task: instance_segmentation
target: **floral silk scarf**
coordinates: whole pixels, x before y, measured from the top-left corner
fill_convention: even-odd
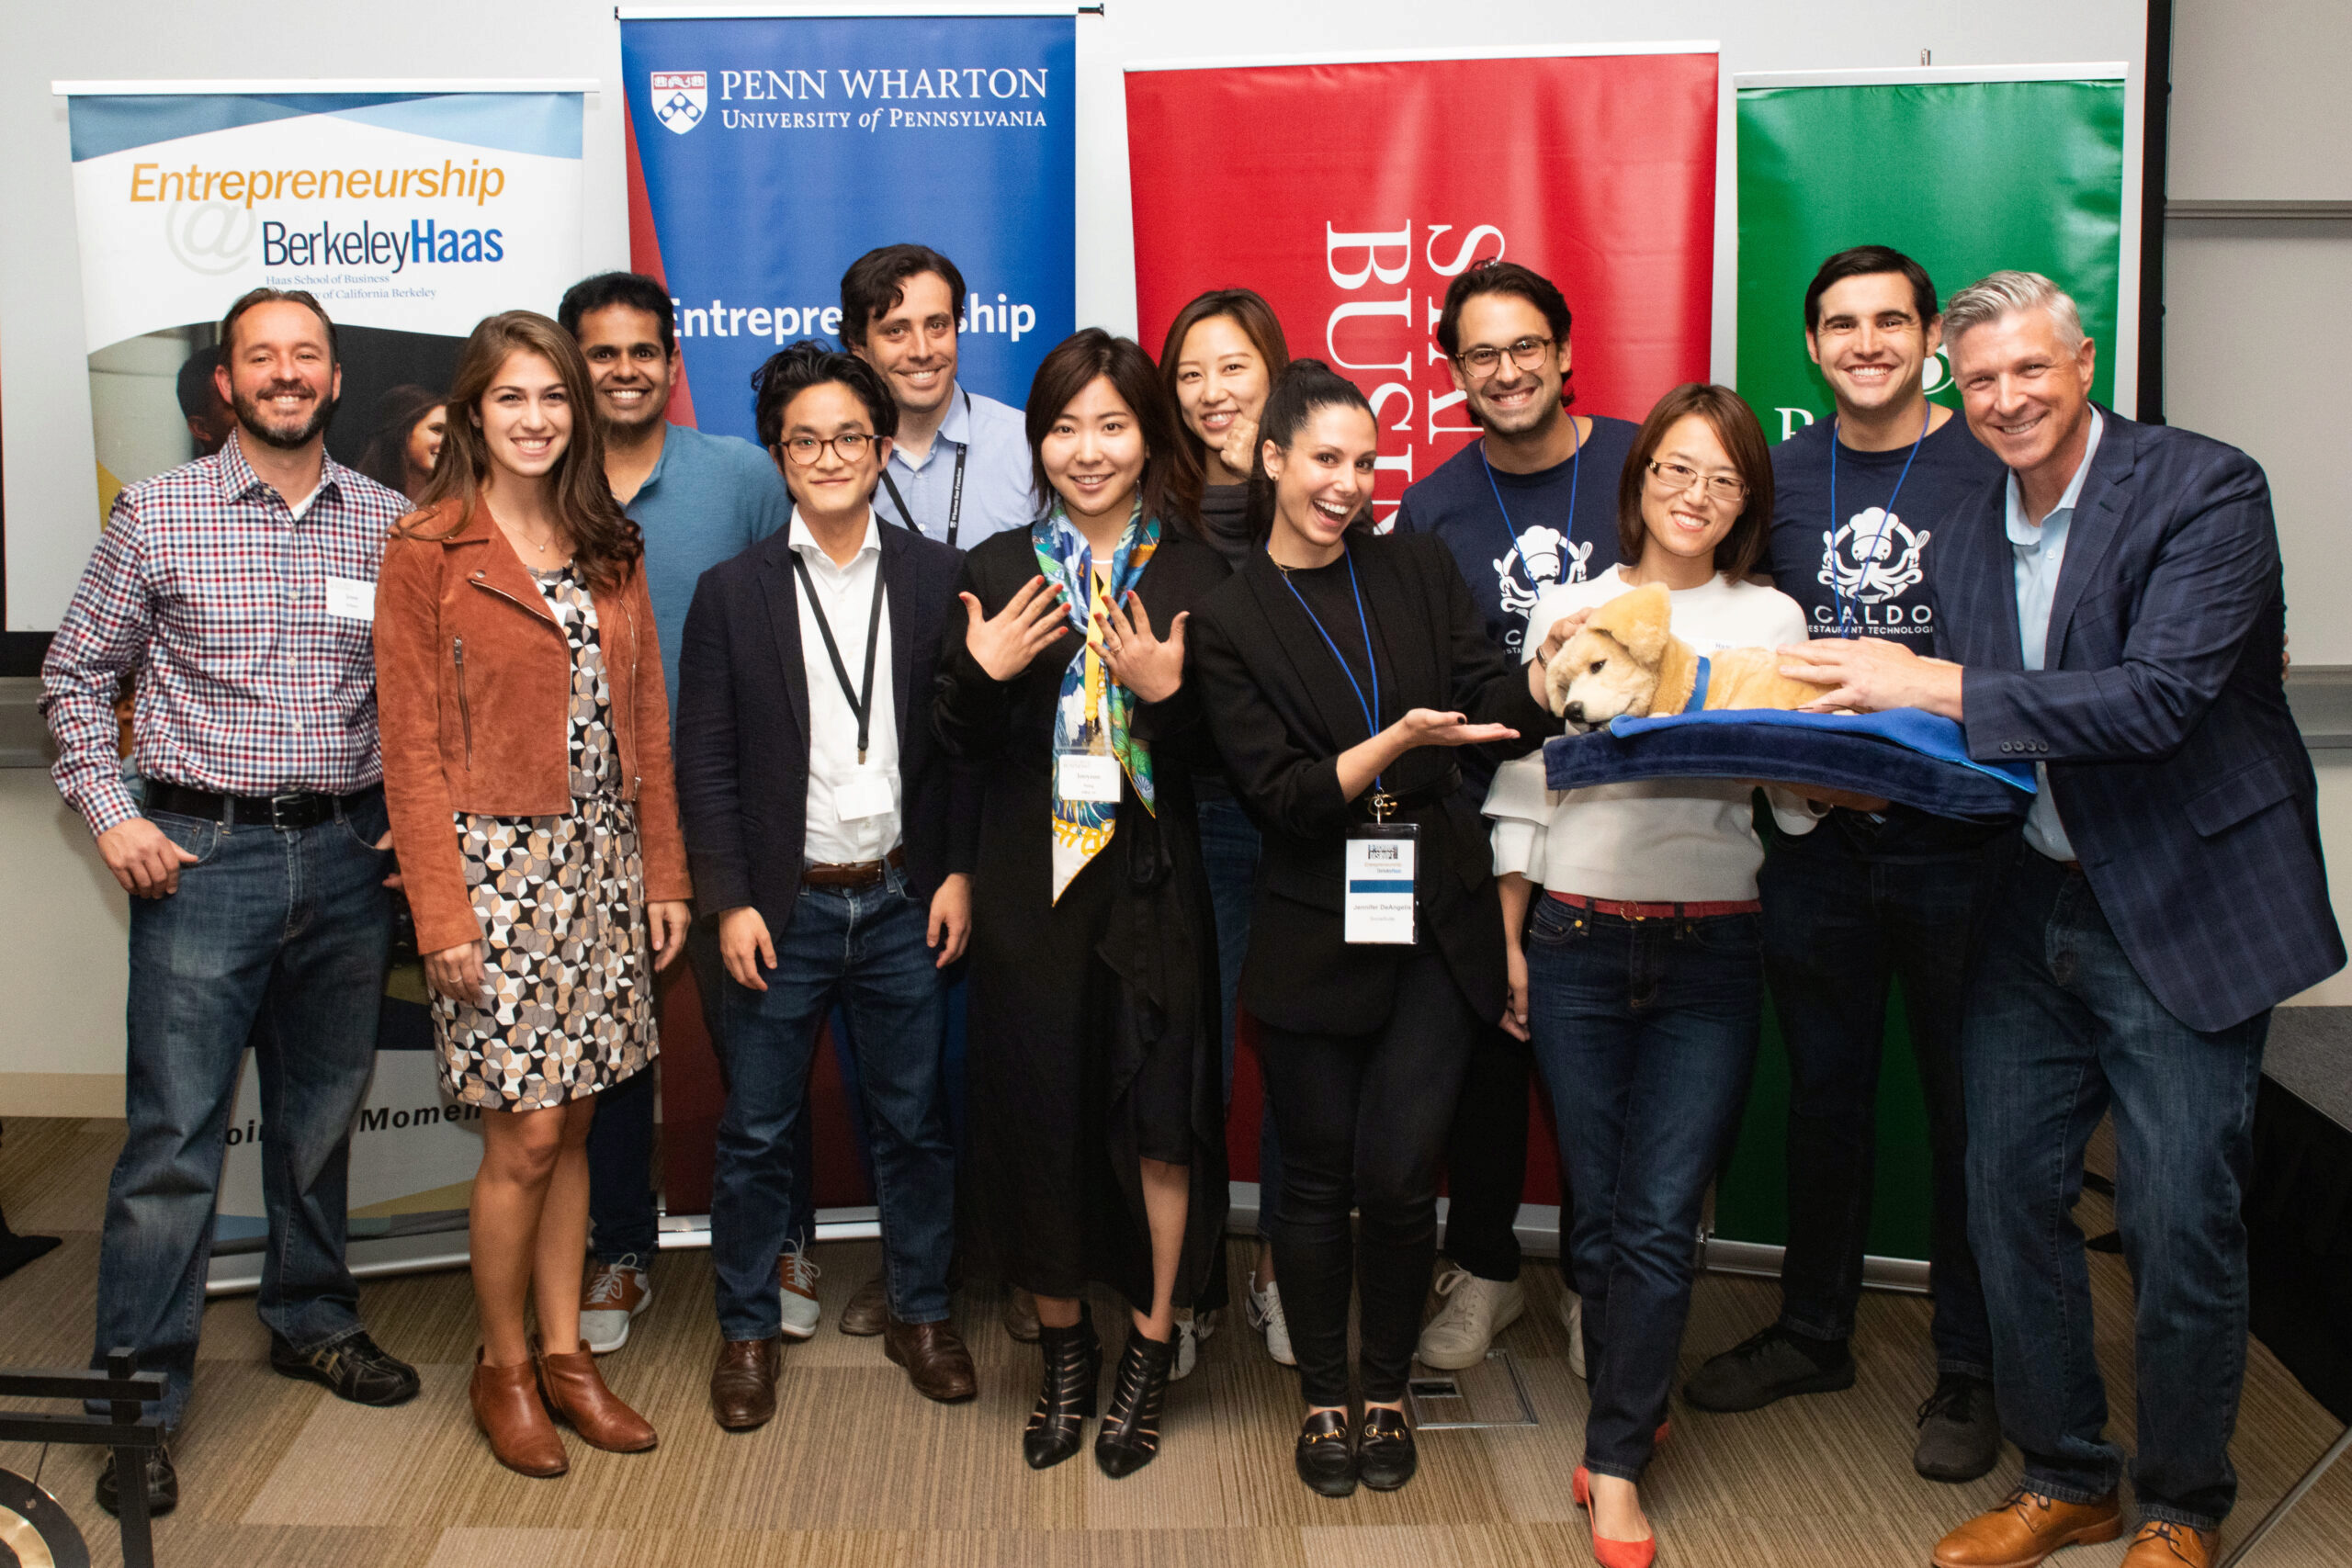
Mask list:
[[[1070,623],[1083,639],[1062,675],[1054,734],[1054,753],[1091,752],[1114,757],[1146,810],[1156,809],[1149,748],[1130,732],[1136,700],[1132,692],[1112,680],[1101,653],[1100,632],[1112,604],[1125,603],[1156,552],[1162,530],[1157,519],[1143,519],[1139,500],[1125,526],[1106,575],[1097,573],[1089,544],[1059,505],[1032,526],[1032,543],[1042,576],[1064,588]],[[1116,802],[1069,801],[1056,788],[1053,795],[1053,897],[1056,902],[1075,876],[1111,840],[1116,825]]]

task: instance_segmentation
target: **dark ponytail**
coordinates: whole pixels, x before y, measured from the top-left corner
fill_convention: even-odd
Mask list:
[[[1274,382],[1261,416],[1257,449],[1252,453],[1248,489],[1247,520],[1253,537],[1261,543],[1269,536],[1275,513],[1275,489],[1263,463],[1263,447],[1268,441],[1288,452],[1301,427],[1321,410],[1331,407],[1352,407],[1373,418],[1372,407],[1361,389],[1317,358],[1293,359]],[[1350,525],[1351,531],[1374,532],[1369,502]]]

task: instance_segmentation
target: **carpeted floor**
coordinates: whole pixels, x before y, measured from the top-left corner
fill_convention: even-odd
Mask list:
[[[572,1472],[559,1482],[529,1482],[496,1467],[469,1423],[463,1393],[475,1336],[467,1276],[454,1272],[368,1284],[365,1309],[377,1338],[422,1368],[424,1396],[396,1411],[363,1410],[272,1373],[249,1297],[214,1303],[208,1311],[198,1388],[176,1450],[186,1501],[156,1529],[165,1568],[332,1564],[338,1568],[701,1568],[896,1565],[1257,1565],[1261,1568],[1476,1568],[1590,1562],[1584,1525],[1567,1493],[1587,1401],[1566,1364],[1555,1269],[1531,1265],[1529,1313],[1504,1338],[1522,1362],[1542,1422],[1536,1428],[1424,1435],[1420,1476],[1402,1493],[1326,1502],[1298,1485],[1288,1455],[1298,1413],[1294,1382],[1237,1320],[1208,1342],[1197,1374],[1173,1389],[1161,1458],[1133,1479],[1109,1482],[1085,1456],[1041,1475],[1022,1465],[1017,1435],[1033,1390],[1035,1354],[996,1328],[994,1298],[976,1293],[961,1306],[983,1382],[978,1401],[949,1409],[919,1399],[873,1341],[836,1334],[833,1314],[876,1263],[872,1243],[819,1247],[827,1318],[816,1339],[787,1350],[778,1419],[754,1435],[723,1435],[708,1418],[705,1385],[716,1338],[707,1254],[670,1253],[658,1265],[655,1303],[605,1373],[663,1433],[657,1453],[623,1458],[572,1446]],[[1644,1489],[1672,1568],[1859,1568],[1923,1563],[1940,1531],[1998,1497],[2017,1469],[2013,1452],[1987,1480],[1957,1489],[1918,1480],[1908,1466],[1914,1409],[1931,1386],[1923,1299],[1871,1294],[1861,1310],[1857,1387],[1734,1417],[1675,1409],[1675,1433]],[[0,1152],[0,1201],[16,1228],[64,1235],[63,1247],[0,1284],[0,1365],[79,1365],[88,1353],[103,1190],[121,1123],[11,1119]],[[2234,1530],[2247,1530],[2340,1429],[2257,1344],[2234,1450],[2244,1483]],[[2312,1568],[2352,1562],[2352,1463],[2333,1472],[2249,1568]],[[111,1524],[90,1501],[96,1452],[0,1445],[0,1468],[44,1474],[107,1565],[119,1561]],[[1777,1301],[1768,1282],[1709,1277],[1698,1286],[1685,1367],[1761,1325]],[[2118,1258],[2093,1257],[2115,1431],[2132,1430],[2128,1279]],[[2120,1559],[2121,1544],[2069,1551],[2064,1568],[2099,1568]],[[2086,1198],[2085,1227],[2107,1228],[2104,1201]]]

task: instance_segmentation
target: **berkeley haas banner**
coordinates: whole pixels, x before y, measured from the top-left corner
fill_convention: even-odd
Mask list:
[[[1574,314],[1572,380],[1578,410],[1639,420],[1672,384],[1707,378],[1710,344],[1718,73],[1713,44],[1673,44],[1604,52],[1463,59],[1130,67],[1126,81],[1138,316],[1146,345],[1156,349],[1181,306],[1204,289],[1252,287],[1276,308],[1293,356],[1320,356],[1363,387],[1383,429],[1376,513],[1386,521],[1403,491],[1475,434],[1433,333],[1449,282],[1478,260],[1509,257],[1553,278]]]
[[[632,267],[665,280],[677,304],[686,380],[672,418],[755,440],[749,376],[779,346],[801,338],[838,339],[840,276],[865,251],[899,242],[926,244],[956,262],[967,285],[960,308],[959,381],[1019,408],[1043,354],[1074,329],[1074,17],[1067,8],[1056,16],[682,17],[647,9],[621,11]]]

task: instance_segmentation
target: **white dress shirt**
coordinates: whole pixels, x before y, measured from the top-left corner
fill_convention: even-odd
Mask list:
[[[2013,471],[2007,479],[2006,526],[2015,558],[2015,581],[2023,668],[2037,672],[2045,669],[2049,625],[2071,523],[2103,432],[2103,418],[2095,405],[2084,454],[2057,505],[2037,525],[2027,521],[2018,479]],[[2027,841],[2040,852],[2058,862],[2076,860],[2052,797],[2047,763],[2036,763],[2038,790],[2023,829]]]
[[[865,763],[857,761],[857,717],[833,666],[816,612],[820,607],[854,687],[862,679],[867,625],[880,567],[879,526],[869,510],[860,550],[846,566],[834,563],[797,513],[790,525],[789,546],[808,567],[808,583],[794,574],[810,718],[809,755],[804,863],[854,863],[882,859],[899,845],[901,800],[888,606],[886,600],[878,624]],[[876,795],[876,781],[887,793],[888,809],[844,819],[843,809],[858,810],[861,795]]]

